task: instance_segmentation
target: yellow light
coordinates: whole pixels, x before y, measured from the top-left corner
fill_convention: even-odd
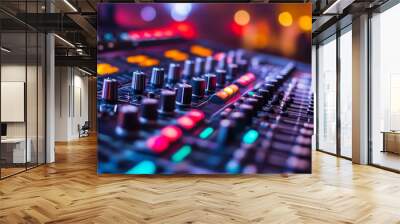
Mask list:
[[[222,90],[225,92],[229,95],[231,95],[235,92],[234,91],[231,87],[226,87]]]
[[[119,71],[119,68],[115,66],[110,65],[112,64],[104,63],[101,63],[97,64],[97,74],[102,75],[107,75],[115,73]]]
[[[234,21],[239,25],[243,26],[248,24],[250,20],[250,16],[248,12],[244,10],[241,10],[237,11],[234,15]]]
[[[198,45],[193,45],[190,50],[192,54],[193,54],[203,57],[211,56],[213,51],[208,48]]]
[[[288,27],[292,25],[293,21],[292,15],[288,12],[282,12],[281,14],[280,12],[278,19],[280,24],[285,27]]]
[[[168,50],[164,52],[164,56],[168,58],[172,58],[181,53],[181,51],[174,49],[170,49],[172,50]]]
[[[126,58],[126,61],[129,63],[133,63],[131,64],[137,63],[141,63],[147,59],[147,56],[145,55],[137,55],[133,56],[130,56]]]
[[[145,67],[149,67],[154,66],[159,64],[159,60],[155,59],[148,59],[146,60],[141,63],[139,63],[140,66]]]
[[[189,58],[189,55],[185,53],[181,52],[177,54],[173,57],[171,57],[172,60],[177,61],[183,61]]]
[[[305,15],[300,17],[298,23],[300,28],[304,31],[310,31],[312,28],[312,20],[310,16]]]

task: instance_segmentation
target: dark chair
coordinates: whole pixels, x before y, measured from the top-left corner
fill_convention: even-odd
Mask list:
[[[85,121],[85,122],[81,127],[78,123],[78,128],[79,138],[84,137],[90,136],[89,135],[90,125],[89,121]]]

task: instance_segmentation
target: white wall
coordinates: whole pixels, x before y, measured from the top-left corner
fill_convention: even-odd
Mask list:
[[[55,126],[56,130],[55,135],[55,141],[68,141],[78,138],[78,124],[83,125],[84,121],[88,121],[88,78],[81,72],[75,68],[69,67],[56,67],[56,80],[55,87],[56,85],[55,98]]]

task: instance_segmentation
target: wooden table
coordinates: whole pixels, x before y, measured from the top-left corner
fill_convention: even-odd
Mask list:
[[[398,154],[400,154],[400,131],[385,131],[380,133],[383,133],[383,152],[390,152]]]

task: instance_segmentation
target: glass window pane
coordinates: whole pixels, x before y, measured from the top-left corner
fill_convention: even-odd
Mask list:
[[[352,34],[351,30],[341,35],[340,40],[340,119],[341,135],[340,139],[341,144],[340,149],[343,156],[351,158],[352,156]]]
[[[318,115],[318,148],[321,150],[333,153],[336,153],[336,41],[335,39],[318,47],[318,53]]]
[[[1,50],[1,122],[6,130],[2,133],[1,148],[1,157],[2,177],[8,176],[25,170],[26,161],[30,162],[30,142],[26,140],[25,98],[26,84],[26,34],[24,30],[23,32],[3,32],[1,35],[1,46],[8,51]]]
[[[400,113],[399,109],[400,83],[400,66],[398,54],[400,51],[400,45],[397,43],[400,38],[400,32],[392,27],[397,27],[400,20],[400,5],[397,5],[392,8],[380,14],[374,15],[371,20],[372,30],[372,55],[372,78],[371,82],[372,94],[371,100],[372,140],[372,163],[393,169],[400,170]]]

